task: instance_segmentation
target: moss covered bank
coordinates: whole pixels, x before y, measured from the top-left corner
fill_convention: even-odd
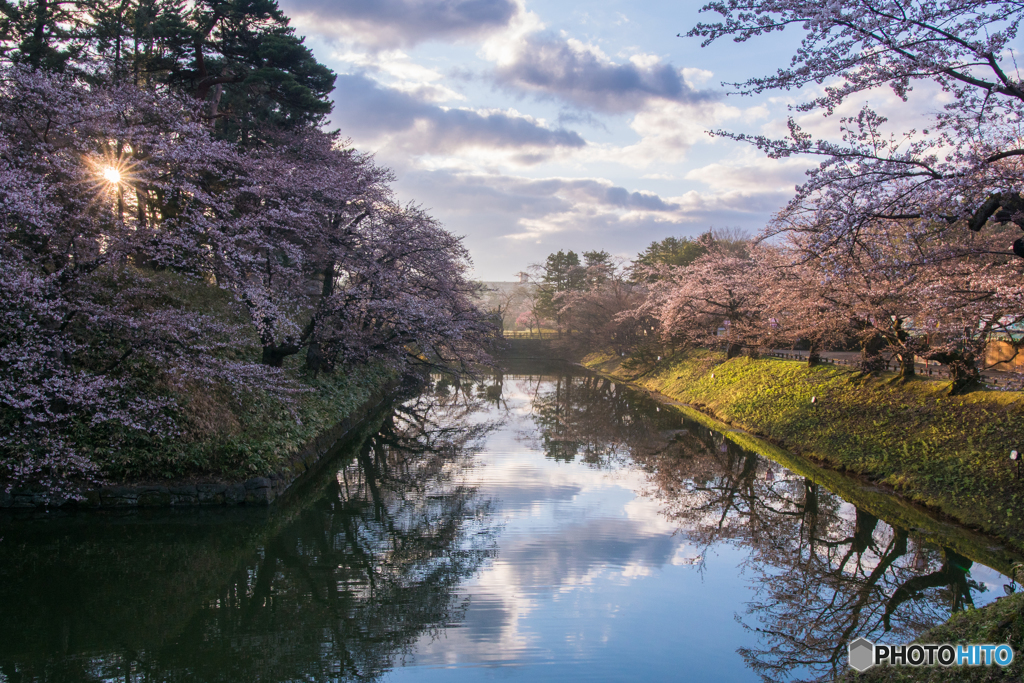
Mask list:
[[[610,354],[590,354],[583,365],[602,373],[629,382],[687,405],[829,467],[864,475],[913,501],[935,509],[975,529],[1007,539],[1016,549],[1024,549],[1024,486],[1008,456],[1011,449],[1024,447],[1024,403],[1020,392],[978,391],[964,396],[946,397],[947,382],[918,379],[902,383],[890,376],[874,376],[831,365],[808,367],[801,363],[768,358],[754,359],[743,357],[725,361],[721,354],[700,350],[642,367]]]
[[[1024,450],[1024,396],[1018,392],[979,391],[960,397],[947,397],[948,383],[919,379],[901,383],[894,376],[873,376],[830,365],[815,366],[769,358],[725,360],[723,353],[697,351],[646,364],[605,352],[584,357],[583,365],[604,375],[647,389],[714,429],[732,424],[725,436],[833,490],[861,508],[915,530],[927,538],[1009,574],[1016,574],[1024,537],[1024,486],[1008,456],[1011,449]],[[1016,654],[1013,666],[946,668],[880,667],[861,674],[849,670],[843,681],[1020,681],[1024,670],[1024,594],[1016,594],[983,608],[953,615],[948,622],[925,633],[919,643],[1010,643]],[[922,504],[944,514],[933,515],[904,500]],[[969,530],[944,521],[944,515],[968,526]],[[1004,538],[1009,544],[1002,548],[988,534]],[[858,482],[836,470],[862,475]],[[890,487],[903,498],[889,495]]]
[[[174,439],[162,438],[133,430],[113,439],[108,432],[94,436],[85,451],[100,468],[101,484],[81,487],[79,500],[56,500],[41,489],[0,490],[0,510],[69,505],[80,507],[148,507],[249,504],[265,505],[273,501],[335,450],[335,446],[389,399],[402,381],[397,372],[381,364],[355,366],[316,378],[304,377],[297,373],[293,399],[287,402],[263,392],[234,396],[227,387],[207,393],[196,391],[181,397],[182,409],[176,419],[180,427]]]

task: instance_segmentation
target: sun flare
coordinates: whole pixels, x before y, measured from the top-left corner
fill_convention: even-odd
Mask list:
[[[112,184],[117,184],[121,182],[121,173],[117,168],[111,167],[106,167],[102,172],[103,179]]]

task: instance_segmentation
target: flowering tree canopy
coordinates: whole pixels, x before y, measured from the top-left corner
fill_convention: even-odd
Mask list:
[[[977,231],[988,221],[1024,223],[1021,195],[1024,148],[1020,129],[1024,90],[1009,47],[1017,32],[1024,8],[1019,3],[972,0],[967,2],[813,2],[801,0],[730,0],[707,4],[703,9],[723,15],[720,22],[699,24],[687,34],[704,38],[704,44],[727,37],[739,42],[795,26],[806,33],[788,68],[735,85],[746,94],[823,84],[821,92],[795,108],[800,111],[819,110],[829,115],[851,97],[885,85],[905,100],[914,85],[925,81],[949,94],[947,105],[934,115],[927,129],[895,135],[883,132],[886,120],[867,105],[857,115],[841,119],[841,141],[816,140],[790,119],[789,136],[782,140],[748,134],[722,134],[752,142],[773,158],[809,153],[824,158],[767,234],[796,229],[811,230],[814,248],[857,241],[866,225],[891,222],[912,224],[912,237],[922,243],[953,224]],[[1024,257],[1024,240],[1017,240],[1013,250]],[[819,219],[807,224],[807,214],[814,213]]]
[[[663,339],[686,345],[715,345],[724,341],[729,358],[737,355],[743,347],[758,347],[770,332],[761,303],[762,272],[767,262],[760,251],[768,251],[767,247],[747,251],[741,256],[709,240],[707,252],[686,266],[663,265],[640,273],[651,282],[645,303],[636,309],[632,315],[656,319]]]
[[[189,307],[184,300],[208,270],[209,251],[201,237],[213,227],[209,215],[222,204],[210,191],[210,179],[234,157],[231,148],[208,139],[207,129],[195,121],[190,103],[124,87],[84,87],[71,78],[16,67],[0,71],[0,320],[0,369],[0,454],[10,483],[39,483],[62,495],[65,485],[96,476],[96,467],[77,445],[76,433],[108,430],[114,440],[118,430],[172,431],[166,410],[173,403],[167,391],[157,390],[156,374],[172,382],[202,378],[226,381],[238,388],[276,384],[279,378],[253,363],[240,362],[225,354],[243,336],[236,326]]]
[[[76,485],[100,475],[83,442],[113,447],[128,433],[173,434],[178,390],[185,385],[225,386],[236,392],[269,391],[285,398],[294,386],[280,370],[285,359],[306,350],[306,368],[315,374],[338,363],[378,359],[400,368],[411,362],[459,362],[474,359],[489,328],[469,300],[474,288],[465,278],[469,256],[460,242],[417,207],[397,205],[387,185],[392,174],[319,128],[263,129],[264,145],[243,145],[217,138],[202,103],[185,94],[137,87],[129,83],[8,65],[0,69],[0,474],[9,486],[37,483],[57,498],[73,495]]]

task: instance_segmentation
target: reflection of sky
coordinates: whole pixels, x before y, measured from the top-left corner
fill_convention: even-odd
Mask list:
[[[723,541],[704,552],[692,544],[684,531],[667,521],[657,500],[637,494],[649,487],[645,473],[627,466],[598,468],[582,462],[566,462],[545,458],[531,412],[529,396],[536,384],[504,382],[504,424],[490,435],[477,456],[476,466],[465,471],[466,483],[494,502],[493,514],[501,529],[496,557],[459,591],[468,606],[464,619],[436,635],[422,637],[403,667],[386,674],[386,681],[435,681],[517,678],[537,679],[757,681],[758,677],[748,668],[736,648],[757,646],[757,633],[744,629],[735,616],[744,614],[754,595],[748,564],[751,550]],[[976,563],[970,575],[989,589],[973,596],[978,607],[1003,594],[1004,576]],[[842,502],[837,517],[851,524],[857,519],[855,506]],[[782,468],[777,468],[776,488],[799,487]],[[894,530],[883,522],[876,529],[875,539],[885,546]],[[860,570],[870,572],[879,559],[867,553]],[[499,412],[494,409],[476,420],[495,419]],[[782,568],[765,566],[760,569],[769,576]],[[901,565],[914,561],[911,554],[898,561]]]
[[[434,639],[424,636],[404,669],[393,670],[384,680],[452,680],[515,677],[536,679],[651,680],[690,678],[697,680],[756,680],[735,650],[753,639],[733,618],[750,594],[737,568],[746,554],[727,545],[718,546],[705,563],[703,573],[698,569],[699,551],[662,516],[657,502],[636,496],[646,483],[642,472],[626,468],[598,469],[579,462],[566,463],[548,459],[523,434],[533,430],[527,396],[512,383],[505,383],[510,419],[488,439],[468,477],[483,497],[495,500],[494,514],[503,525],[496,558],[460,590],[470,603],[464,619]]]

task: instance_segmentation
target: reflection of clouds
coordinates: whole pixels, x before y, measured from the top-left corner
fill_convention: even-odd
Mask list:
[[[419,665],[465,666],[582,665],[608,672],[598,661],[603,655],[626,661],[647,644],[664,649],[666,627],[715,654],[715,665],[728,667],[730,657],[752,664],[794,661],[786,670],[802,676],[813,657],[845,654],[844,629],[871,636],[882,622],[900,638],[948,616],[948,605],[1003,592],[1001,576],[978,566],[974,583],[963,581],[963,559],[894,528],[790,471],[732,446],[700,427],[678,430],[679,422],[627,410],[641,401],[601,380],[564,378],[541,385],[519,375],[502,382],[507,422],[491,436],[465,483],[493,501],[504,519],[497,555],[464,589],[470,604],[460,627],[447,629],[443,648],[420,642],[415,659]],[[602,454],[616,449],[631,457],[564,460],[565,452],[540,448],[561,437],[584,440]],[[679,625],[678,614],[701,614],[697,623]],[[698,671],[703,662],[687,660],[687,671]],[[774,633],[787,634],[783,645],[771,640]],[[756,673],[747,668],[736,679]]]
[[[677,547],[675,555],[671,559],[671,564],[675,566],[695,566],[700,564],[704,558],[703,552],[694,545],[687,543]]]
[[[671,521],[665,516],[662,502],[654,498],[638,496],[624,506],[623,510],[629,519],[642,526],[646,533],[653,534],[672,534],[678,532],[678,524]],[[646,483],[646,477],[642,482],[638,476],[633,491],[640,491]]]
[[[620,568],[629,565],[659,566],[665,564],[674,555],[679,539],[664,534],[648,535],[631,520],[605,518],[565,526],[551,533],[536,536],[532,531],[527,538],[520,538],[502,546],[501,559],[514,565],[509,577],[515,587],[561,586],[568,581],[577,583],[595,568]]]
[[[620,575],[626,580],[649,576],[653,573],[648,565],[637,563],[630,563],[621,570]],[[673,555],[673,560],[676,558]]]
[[[543,507],[558,501],[572,501],[582,490],[579,484],[567,477],[546,477],[538,476],[535,469],[525,462],[511,460],[503,463],[488,463],[487,468],[477,468],[474,472],[479,474],[482,469],[490,470],[473,483],[487,490],[487,494],[500,497],[503,512],[508,516],[517,517],[524,515],[538,514]]]
[[[970,577],[984,587],[989,592],[996,596],[1001,596],[1005,594],[1003,586],[1010,583],[1007,577],[992,569],[984,565],[978,564],[974,564],[969,572]],[[1021,590],[1019,585],[1016,590]]]
[[[583,651],[594,645],[594,638],[570,631],[561,633],[559,646],[548,641],[545,611],[559,603],[559,610],[585,610],[604,593],[603,586],[622,585],[650,578],[658,567],[673,563],[684,540],[661,514],[657,502],[635,496],[646,480],[642,472],[631,469],[595,469],[579,463],[557,463],[544,458],[542,452],[524,445],[514,437],[532,423],[528,408],[533,386],[528,382],[505,381],[503,397],[509,404],[509,419],[500,431],[492,435],[477,464],[467,474],[467,484],[497,502],[505,521],[498,556],[465,590],[472,596],[462,626],[446,630],[444,647],[432,648],[422,642],[415,657],[417,665],[454,665],[460,662],[502,664],[551,658],[558,648]],[[611,599],[598,608],[609,617],[621,608]],[[451,660],[450,652],[458,652],[457,661]],[[607,640],[608,631],[597,637]]]

